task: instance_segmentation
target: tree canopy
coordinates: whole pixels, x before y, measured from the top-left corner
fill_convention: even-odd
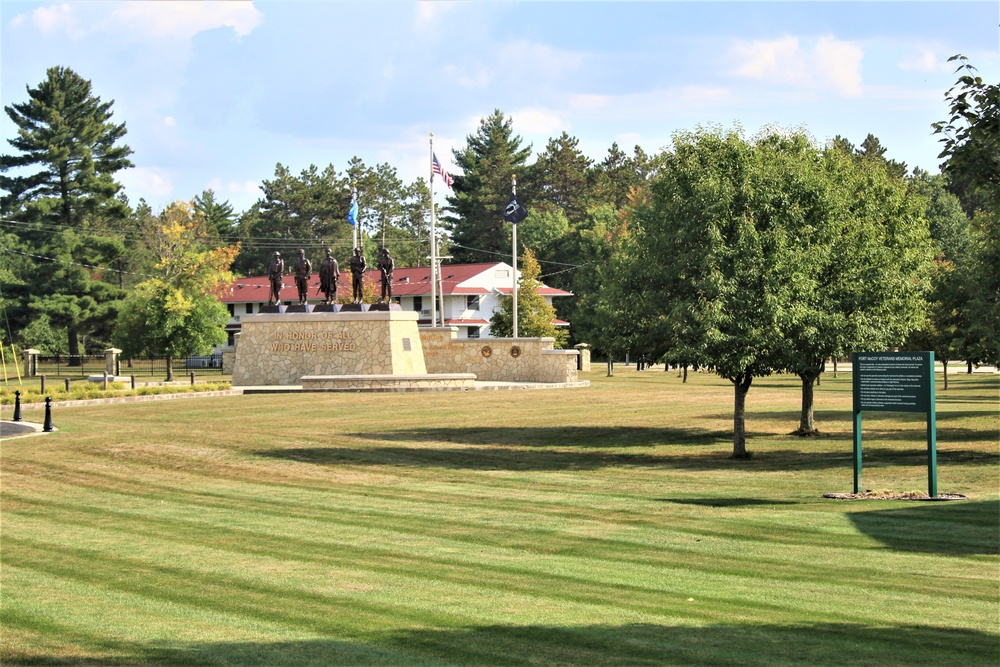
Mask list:
[[[996,271],[1000,263],[1000,84],[986,84],[965,56],[956,55],[949,60],[958,62],[958,80],[945,96],[950,108],[949,119],[933,124],[935,132],[941,135],[943,170],[950,178],[952,188],[962,196],[967,211],[973,216],[970,251],[965,272],[966,300],[965,305],[969,327],[965,345],[971,358],[1000,363],[1000,272]]]
[[[118,317],[114,340],[126,356],[165,355],[168,359],[168,379],[172,379],[172,359],[206,352],[214,345],[225,342],[224,326],[229,319],[228,309],[219,301],[219,290],[233,279],[229,269],[238,251],[238,246],[207,248],[200,240],[205,224],[190,204],[176,201],[157,218],[158,223],[153,230],[156,275],[140,283],[124,303]]]
[[[92,84],[67,67],[49,67],[44,81],[35,88],[27,88],[28,101],[5,106],[5,112],[18,129],[17,136],[7,141],[17,153],[0,156],[0,188],[7,192],[0,198],[0,209],[5,217],[20,222],[18,247],[33,259],[13,283],[8,297],[17,303],[10,309],[18,329],[27,327],[33,319],[41,318],[35,327],[51,325],[66,333],[70,355],[81,354],[81,337],[93,334],[105,337],[115,313],[116,301],[122,297],[120,272],[115,271],[125,249],[121,228],[129,213],[127,202],[119,194],[121,187],[114,179],[116,172],[131,166],[129,146],[120,143],[126,132],[125,124],[111,122],[113,102],[102,102],[92,91]]]
[[[496,259],[489,254],[509,257],[511,251],[510,232],[502,217],[511,191],[511,176],[515,175],[524,180],[527,160],[531,153],[531,146],[522,147],[522,139],[513,133],[512,120],[498,109],[482,120],[476,133],[468,136],[466,147],[453,151],[455,163],[463,172],[455,176],[452,195],[447,197],[448,205],[442,221],[450,230],[453,247],[451,252],[456,262],[472,262]]]
[[[561,348],[565,343],[568,334],[553,322],[556,315],[555,310],[538,291],[543,286],[539,279],[540,267],[531,250],[527,248],[521,258],[518,281],[518,311],[517,315],[518,333],[519,337],[551,337],[556,339],[554,347]],[[495,337],[510,337],[513,333],[513,296],[502,297],[499,309],[495,311],[490,320],[490,334]]]
[[[601,302],[634,351],[711,368],[734,384],[734,457],[745,457],[745,398],[754,378],[785,370],[814,375],[825,356],[854,348],[898,343],[918,318],[922,301],[920,270],[927,258],[926,224],[907,198],[905,184],[876,161],[854,159],[835,149],[824,153],[813,147],[805,137],[770,134],[749,142],[736,132],[703,130],[676,134],[651,183],[649,197],[638,197],[615,248]]]

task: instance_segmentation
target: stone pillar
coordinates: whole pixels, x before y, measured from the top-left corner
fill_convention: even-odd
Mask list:
[[[37,370],[37,362],[40,351],[36,349],[27,349],[22,351],[23,365],[22,363],[24,377],[34,377],[38,375]]]
[[[585,372],[591,372],[591,354],[590,345],[585,343],[581,343],[574,346],[579,352],[578,362],[577,367],[578,371]]]
[[[226,346],[221,349],[222,361],[222,375],[232,375],[235,358],[235,346]]]
[[[232,375],[235,367],[235,357],[241,336],[241,332],[236,332],[233,337],[234,341],[233,347],[227,346],[222,348],[223,375]]]
[[[105,369],[108,375],[112,376],[116,376],[118,370],[117,366],[118,356],[121,354],[122,350],[115,348],[110,348],[105,350]]]

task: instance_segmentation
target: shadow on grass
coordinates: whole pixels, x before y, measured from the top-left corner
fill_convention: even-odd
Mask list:
[[[135,644],[106,652],[107,657],[62,661],[37,653],[6,657],[5,665],[239,665],[243,666],[444,665],[577,665],[616,667],[654,665],[839,665],[878,664],[995,666],[1000,658],[997,636],[983,632],[916,625],[877,627],[855,624],[818,623],[807,625],[713,625],[696,627],[643,624],[567,626],[537,625],[520,626],[496,625],[440,629],[421,629],[367,633],[362,637],[335,637],[282,642],[225,642],[179,645]]]
[[[656,501],[678,504],[691,505],[710,507],[743,507],[764,506],[787,505],[796,505],[800,503],[793,501],[769,500],[756,498],[660,498]]]
[[[407,446],[362,445],[355,447],[321,447],[275,448],[256,452],[259,456],[322,465],[344,465],[434,467],[450,469],[532,471],[592,470],[615,467],[634,467],[700,470],[732,469],[768,471],[817,470],[837,468],[852,470],[851,444],[845,439],[843,450],[791,448],[771,443],[764,449],[755,450],[752,438],[747,444],[753,458],[739,461],[730,458],[731,436],[690,429],[629,428],[625,429],[530,427],[457,428],[444,428],[348,434],[353,440],[388,441],[412,441],[421,445]],[[865,466],[870,469],[901,465],[926,465],[926,448],[915,443],[914,448],[898,449],[869,446],[865,448]],[[1000,454],[971,450],[941,449],[938,454],[939,465],[988,465],[1000,463]],[[684,447],[692,445],[706,448],[705,452],[671,451],[670,446]],[[649,451],[622,451],[630,448],[645,448]]]
[[[375,440],[383,440],[425,442],[457,442],[470,445],[481,445],[535,447],[556,447],[579,446],[589,448],[649,447],[672,444],[695,445],[716,445],[733,441],[731,433],[697,428],[635,427],[514,427],[460,427],[426,428],[375,433],[357,433],[354,437]]]
[[[987,554],[995,555],[1000,553],[1000,501],[986,501],[968,502],[941,502],[915,503],[903,508],[855,512],[846,514],[859,531],[895,550],[936,553],[954,555]]]

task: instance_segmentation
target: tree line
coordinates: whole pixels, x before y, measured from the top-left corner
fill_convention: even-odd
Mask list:
[[[514,132],[512,118],[495,109],[452,155],[458,170],[441,217],[443,251],[455,262],[511,261],[511,229],[502,220],[513,174],[529,217],[518,227],[519,254],[529,252],[539,263],[531,278],[575,293],[557,304],[560,317],[572,323],[569,343],[590,342],[603,354],[643,353],[670,363],[697,364],[729,377],[744,395],[754,377],[781,370],[797,373],[803,380],[802,433],[815,429],[805,396],[823,360],[861,347],[915,346],[934,350],[941,360],[996,361],[998,235],[997,86],[985,85],[964,59],[958,83],[946,94],[953,114],[935,127],[943,140],[942,173],[933,175],[886,158],[886,148],[871,134],[857,147],[841,136],[822,146],[804,134],[772,131],[748,139],[738,130],[707,129],[678,133],[668,147],[650,155],[638,146],[627,152],[614,143],[600,162],[583,155],[577,138],[561,132],[537,152]],[[168,267],[178,256],[207,267],[217,285],[189,281],[184,302],[214,290],[227,274],[260,275],[274,250],[286,255],[301,247],[318,254],[329,245],[341,256],[350,251],[351,229],[345,218],[355,188],[361,208],[366,252],[374,252],[384,239],[401,267],[427,263],[429,192],[423,178],[405,184],[390,164],[369,166],[356,156],[341,170],[311,166],[296,174],[281,163],[261,185],[262,198],[241,214],[210,190],[155,213],[142,199],[133,205],[123,195],[114,173],[131,166],[124,124],[112,121],[112,104],[92,94],[91,83],[67,68],[55,67],[37,88],[27,88],[28,101],[4,107],[19,129],[11,155],[0,156],[0,247],[4,339],[50,351],[74,354],[107,346],[128,317],[127,297],[153,302],[154,281],[180,280]],[[171,236],[186,249],[151,242]],[[163,341],[145,347],[165,350]]]

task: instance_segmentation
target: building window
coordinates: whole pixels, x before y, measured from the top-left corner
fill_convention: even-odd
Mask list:
[[[467,303],[466,308],[469,310],[478,311],[480,308],[480,295],[468,295],[467,298]]]
[[[234,345],[234,332],[230,331],[231,332],[227,332],[227,344],[230,348]]]
[[[231,316],[235,316],[235,308],[234,304],[227,304],[228,309]]]
[[[480,336],[480,326],[469,326],[468,329],[468,338],[473,339],[478,339]]]
[[[422,310],[422,305],[423,301],[421,296],[414,296],[413,299],[413,310],[418,312]]]
[[[502,278],[510,278],[510,271],[506,269],[496,269],[495,272],[495,278],[499,279]]]
[[[246,314],[253,314],[253,304],[251,303],[247,303],[246,306]]]

